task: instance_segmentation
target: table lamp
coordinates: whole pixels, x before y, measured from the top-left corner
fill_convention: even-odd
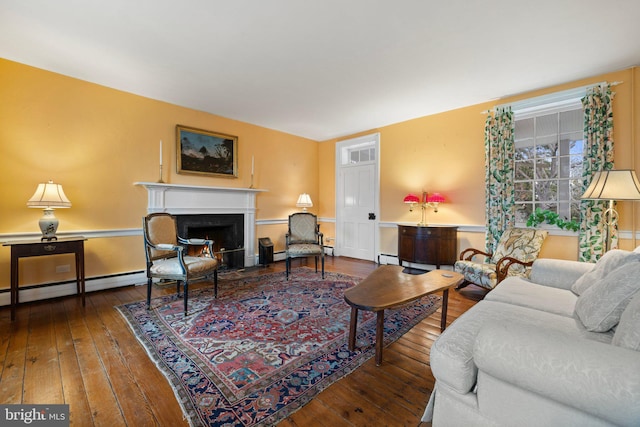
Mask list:
[[[71,203],[64,193],[62,185],[56,184],[51,180],[46,183],[39,183],[34,195],[27,201],[27,206],[31,208],[42,208],[44,213],[43,217],[39,221],[39,226],[42,232],[42,241],[47,240],[57,240],[56,233],[59,223],[58,219],[54,216],[54,208],[71,208]]]
[[[434,209],[434,212],[438,212],[438,208],[439,204],[445,201],[444,197],[438,193],[434,193],[430,195],[426,192],[423,192],[422,197],[422,201],[421,203],[419,197],[411,193],[406,196],[403,201],[404,203],[409,204],[409,208],[410,212],[414,210],[415,205],[420,204],[421,210],[422,210],[420,223],[416,224],[419,226],[426,226],[426,210],[428,206]]]
[[[585,200],[609,200],[608,209],[604,212],[603,219],[606,226],[606,243],[605,250],[609,251],[611,243],[611,228],[617,220],[618,214],[614,207],[614,200],[640,200],[640,182],[634,170],[608,170],[595,172],[591,182],[581,198]]]

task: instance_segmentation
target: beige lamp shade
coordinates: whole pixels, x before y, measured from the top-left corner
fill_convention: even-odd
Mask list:
[[[634,170],[610,170],[608,171],[601,171],[594,173],[592,180],[590,184],[581,198],[583,199],[604,200],[640,200],[640,183]]]
[[[71,208],[71,202],[66,196],[63,190],[62,185],[53,183],[51,180],[46,183],[39,184],[34,194],[27,202],[27,206],[31,208],[42,208],[44,213],[43,217],[39,220],[39,224],[42,234],[41,240],[53,240],[57,239],[56,234],[59,223],[58,219],[54,215],[54,208]]]
[[[296,205],[298,207],[302,207],[303,211],[307,211],[307,207],[312,207],[313,205],[312,201],[310,197],[307,193],[303,193],[299,195]]]
[[[40,183],[32,197],[27,201],[27,206],[33,208],[41,208],[45,209],[52,208],[71,208],[71,202],[66,196],[63,190],[62,185],[53,183],[51,180],[46,183]]]

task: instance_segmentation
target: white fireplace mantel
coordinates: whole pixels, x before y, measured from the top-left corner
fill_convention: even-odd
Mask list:
[[[136,182],[133,184],[145,187],[148,193],[147,213],[166,212],[176,215],[197,214],[226,214],[239,213],[244,215],[244,230],[245,266],[255,266],[255,227],[256,195],[267,190],[261,189],[200,186],[151,182]]]

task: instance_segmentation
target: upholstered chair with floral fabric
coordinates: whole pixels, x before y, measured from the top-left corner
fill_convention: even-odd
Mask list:
[[[313,256],[315,259],[315,271],[318,272],[318,258],[321,258],[322,270],[322,279],[324,279],[324,268],[325,262],[324,258],[323,233],[319,232],[316,215],[306,212],[300,212],[289,215],[289,227],[286,236],[286,276],[288,281],[291,265],[291,259],[299,257],[308,257]]]
[[[215,295],[217,298],[217,275],[218,263],[216,258],[212,256],[214,252],[213,241],[204,239],[186,239],[178,236],[176,217],[166,213],[152,213],[143,218],[143,231],[146,257],[148,285],[147,292],[147,309],[149,309],[154,278],[161,279],[175,280],[177,285],[177,292],[179,296],[181,284],[184,284],[184,314],[187,315],[188,299],[188,286],[191,281],[213,277]],[[188,255],[188,245],[202,246],[206,248],[203,255],[198,256]]]
[[[535,259],[536,260],[549,231],[529,228],[509,228],[503,233],[493,254],[471,248],[461,251],[460,258],[454,265],[454,270],[464,275],[465,280],[458,288],[473,284],[491,290],[508,276],[527,276],[530,267]],[[483,255],[488,262],[483,263],[479,260]]]

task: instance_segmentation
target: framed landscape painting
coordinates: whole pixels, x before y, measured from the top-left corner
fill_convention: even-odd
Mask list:
[[[177,125],[176,130],[177,152],[177,174],[197,174],[224,177],[237,177],[237,150],[238,138],[234,136]]]

